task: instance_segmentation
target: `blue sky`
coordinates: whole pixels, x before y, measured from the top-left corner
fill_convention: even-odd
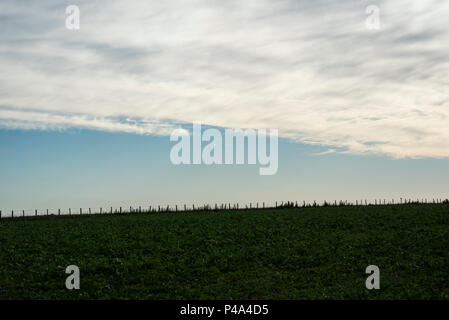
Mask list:
[[[107,1],[3,0],[0,4],[0,209],[119,206],[161,204],[302,200],[446,197],[449,153],[449,31],[447,24],[449,5],[448,1],[326,0],[228,0]],[[259,166],[173,166],[169,160],[170,147],[169,136],[175,129],[189,127],[193,121],[220,128],[277,129],[280,137],[278,174],[271,176],[258,176]],[[66,7],[73,4],[79,8],[80,29],[68,29]],[[378,7],[379,28],[367,28],[367,7]]]
[[[0,156],[0,204],[5,213],[14,210],[54,209],[116,207],[187,204],[201,205],[205,203],[238,202],[242,204],[250,202],[298,201],[347,200],[385,198],[447,197],[446,191],[449,183],[448,160],[416,159],[393,159],[383,156],[331,154],[317,155],[326,148],[293,143],[281,138],[279,146],[279,172],[272,176],[259,176],[258,165],[225,166],[187,165],[173,166],[168,155],[173,144],[165,137],[71,129],[63,131],[0,130],[0,141],[2,145]]]

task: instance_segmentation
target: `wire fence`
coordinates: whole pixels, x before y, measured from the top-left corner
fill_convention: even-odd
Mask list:
[[[384,205],[428,204],[449,204],[449,200],[440,198],[426,199],[411,199],[401,198],[397,200],[393,199],[375,199],[370,201],[366,199],[351,201],[336,200],[332,201],[315,201],[311,202],[301,201],[303,202],[293,201],[259,202],[242,204],[238,203],[221,203],[197,205],[167,205],[128,207],[108,207],[90,208],[46,209],[22,210],[12,210],[4,211],[0,210],[0,219],[24,218],[39,217],[72,216],[95,215],[108,215],[141,214],[149,214],[167,212],[178,212],[183,213],[202,211],[218,211],[266,209],[280,209],[335,206],[361,206]]]

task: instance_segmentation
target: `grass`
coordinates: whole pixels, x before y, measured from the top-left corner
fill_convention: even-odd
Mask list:
[[[449,299],[449,204],[411,205],[354,206],[176,213],[116,215],[6,220],[0,221],[0,299],[295,299]],[[81,277],[81,289],[69,291],[65,287],[65,268],[72,264],[79,266]],[[380,267],[380,290],[365,289],[366,267],[373,264]]]

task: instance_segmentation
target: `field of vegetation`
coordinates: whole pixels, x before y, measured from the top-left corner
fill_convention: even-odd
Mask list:
[[[319,207],[174,213],[29,218],[0,221],[0,299],[279,299],[449,299],[449,204],[408,204],[404,205]],[[80,269],[81,289],[69,291],[65,287],[65,267],[76,264]],[[377,265],[380,269],[380,290],[366,290],[365,285],[367,265]]]

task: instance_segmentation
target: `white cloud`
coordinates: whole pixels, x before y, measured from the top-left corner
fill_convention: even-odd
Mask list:
[[[139,120],[129,119],[124,120],[115,118],[95,117],[91,117],[84,115],[61,115],[41,112],[29,111],[20,111],[4,109],[0,111],[0,126],[4,128],[13,129],[38,130],[61,130],[73,127],[113,132],[117,131],[140,134],[164,135],[168,135],[177,128],[176,124],[155,122],[148,122]]]
[[[351,153],[377,153],[400,157],[449,157],[449,57],[449,32],[446,26],[449,3],[440,1],[339,1],[324,0],[310,1],[268,0],[236,1],[200,0],[77,2],[81,11],[81,29],[76,31],[65,30],[65,7],[70,4],[56,1],[8,1],[0,3],[0,25],[3,31],[0,35],[0,126],[11,128],[40,129],[61,129],[69,127],[168,135],[175,125],[200,120],[203,124],[227,127],[278,128],[280,135],[301,142],[324,145]],[[380,5],[382,30],[372,31],[365,28],[365,7],[372,4]]]

